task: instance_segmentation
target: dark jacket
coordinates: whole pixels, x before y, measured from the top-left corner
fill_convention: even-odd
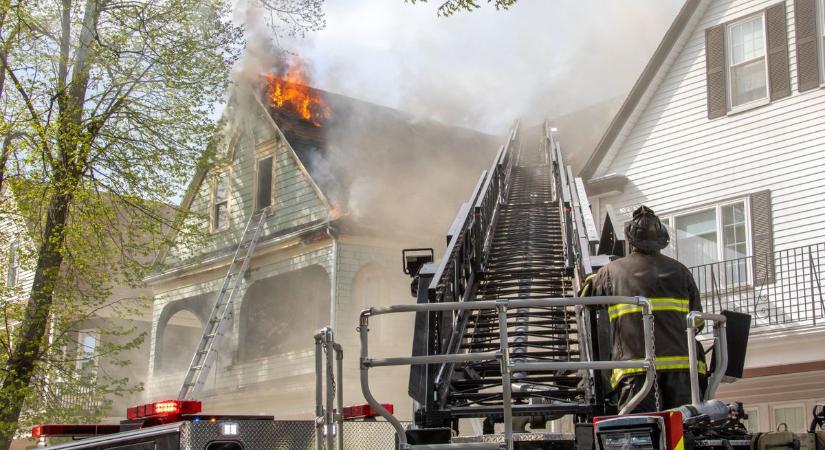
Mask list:
[[[581,296],[640,296],[648,298],[652,303],[654,312],[656,361],[657,371],[689,371],[686,331],[686,314],[691,311],[701,311],[699,292],[689,270],[681,263],[659,253],[644,253],[636,251],[627,256],[611,262],[589,278],[582,289]],[[644,359],[644,345],[641,307],[630,305],[615,305],[608,308],[612,338],[612,360]],[[611,378],[611,384],[615,387],[624,376],[642,373],[643,369],[615,369]],[[700,351],[699,373],[706,373],[703,355]]]

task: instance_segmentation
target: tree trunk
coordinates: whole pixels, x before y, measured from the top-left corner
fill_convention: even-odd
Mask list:
[[[52,167],[51,183],[57,190],[50,199],[32,286],[24,318],[15,333],[13,351],[6,365],[5,377],[0,388],[0,450],[9,450],[26,397],[37,361],[41,358],[53,300],[53,295],[63,260],[63,247],[67,222],[74,192],[86,167],[86,154],[82,152],[88,148],[82,128],[84,109],[91,65],[90,54],[101,9],[101,0],[87,0],[85,7],[83,24],[76,53],[74,57],[71,78],[66,90],[61,89],[58,98],[58,135],[56,145],[59,155],[57,166]],[[71,36],[67,19],[72,4],[72,0],[63,0],[63,18],[61,42],[61,77],[68,73],[68,53],[63,52],[68,46]]]
[[[68,193],[57,193],[51,198],[43,234],[43,240],[39,250],[33,283],[24,318],[15,333],[14,349],[5,367],[5,377],[0,388],[0,442],[0,450],[8,450],[14,435],[36,362],[39,358],[49,319],[54,290],[63,259],[62,248],[65,237],[65,231],[72,195]]]

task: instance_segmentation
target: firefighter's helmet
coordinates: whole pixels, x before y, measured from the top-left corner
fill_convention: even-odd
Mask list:
[[[667,247],[669,240],[669,235],[666,228],[655,214],[653,210],[645,206],[641,206],[633,212],[632,220],[625,225],[625,235],[630,245],[634,248],[643,251],[658,251]]]

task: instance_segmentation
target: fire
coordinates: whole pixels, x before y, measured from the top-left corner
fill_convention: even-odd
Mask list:
[[[281,76],[269,73],[263,75],[268,83],[267,93],[273,105],[277,108],[297,114],[303,119],[308,121],[317,126],[321,126],[321,120],[329,117],[330,110],[318,92],[308,87],[308,80],[301,63],[293,63],[285,74]]]
[[[330,210],[329,215],[330,220],[334,220],[339,218],[342,217],[346,217],[351,215],[351,211],[345,211],[340,208],[336,206],[332,206]]]

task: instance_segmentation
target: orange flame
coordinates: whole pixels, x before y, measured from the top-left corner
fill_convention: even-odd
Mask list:
[[[321,126],[321,120],[329,117],[330,110],[318,92],[308,87],[308,79],[300,62],[291,65],[288,71],[282,76],[269,73],[264,74],[268,82],[268,88],[267,93],[274,107],[294,113],[317,126]]]
[[[330,219],[333,220],[343,217],[346,217],[351,215],[351,211],[347,210],[348,211],[345,211],[340,208],[336,206],[332,206],[330,210],[329,215]]]

